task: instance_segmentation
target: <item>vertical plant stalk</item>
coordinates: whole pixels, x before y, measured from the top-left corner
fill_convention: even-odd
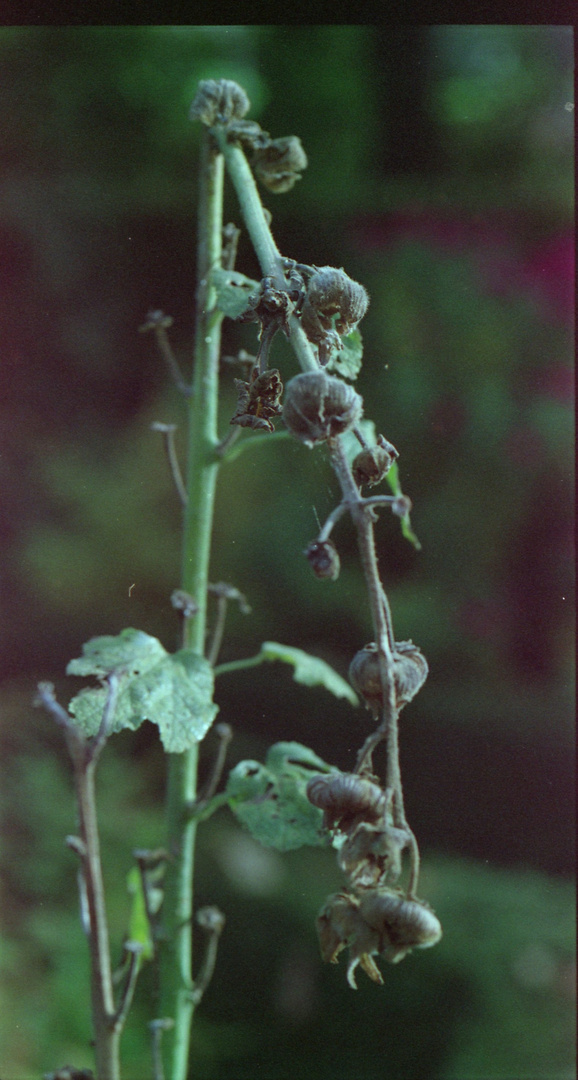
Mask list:
[[[116,705],[118,681],[112,674],[109,678],[109,689],[100,729],[94,739],[88,740],[77,730],[67,713],[57,702],[51,684],[40,684],[37,701],[49,712],[63,730],[72,762],[78,807],[80,838],[74,837],[68,838],[69,844],[81,859],[82,896],[86,904],[86,927],[90,956],[91,1009],[94,1038],[96,1073],[98,1080],[120,1080],[119,1044],[125,1017],[115,1010],[109,940],[96,805],[95,774],[99,756],[105,744],[110,724]]]
[[[211,271],[220,264],[222,245],[223,161],[208,133],[204,133],[201,157],[197,265],[198,282],[192,393],[189,400],[189,435],[186,485],[188,499],[185,505],[181,588],[195,598],[199,609],[193,617],[184,620],[183,645],[202,656],[205,649],[208,574],[216,483],[219,464],[217,422],[218,384],[222,315],[216,308],[216,294],[211,284]],[[165,941],[160,953],[160,1017],[174,1019],[174,1026],[164,1036],[163,1051],[170,1080],[187,1080],[191,1025],[195,1002],[192,992],[192,939],[193,881],[196,821],[185,810],[196,800],[198,749],[196,745],[183,753],[168,756],[167,817],[167,845],[170,855],[165,883],[164,916]]]

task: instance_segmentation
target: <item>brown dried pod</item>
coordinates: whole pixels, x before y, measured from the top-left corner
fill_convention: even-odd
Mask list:
[[[371,955],[378,952],[380,942],[378,932],[372,929],[361,917],[359,900],[356,896],[346,893],[338,893],[329,897],[316,922],[322,958],[327,962],[337,963],[339,955],[345,947],[350,947],[350,957],[347,970],[348,985],[357,990],[354,974],[356,966],[360,965],[369,977],[377,983],[382,984],[384,980]]]
[[[379,951],[384,958],[392,963],[398,963],[412,948],[426,948],[435,945],[442,937],[442,927],[434,912],[423,902],[415,900],[407,900],[392,890],[368,890],[360,899],[360,912],[365,923],[379,935]]]
[[[418,648],[410,641],[405,642],[396,642],[393,658],[393,673],[397,708],[400,709],[415,696],[425,681],[429,670],[425,658]],[[373,712],[383,704],[383,697],[377,644],[372,641],[357,653],[350,664],[349,677],[352,686],[364,699]]]
[[[366,485],[372,487],[379,483],[387,474],[393,463],[399,455],[395,448],[380,435],[377,446],[364,448],[353,460],[352,467],[355,480],[358,486]]]
[[[368,307],[369,299],[364,287],[350,278],[343,269],[326,266],[315,270],[309,280],[302,312],[302,325],[309,339],[314,342],[323,341],[328,331],[334,330],[341,336],[349,334],[363,317]]]
[[[356,818],[360,817],[365,821],[376,822],[384,815],[386,807],[386,796],[382,789],[376,784],[354,773],[339,773],[331,775],[320,775],[312,777],[307,785],[306,793],[310,802],[324,811],[324,823],[327,828],[338,826],[343,829]]]
[[[233,120],[240,120],[248,111],[250,107],[250,102],[244,90],[235,81],[224,80],[205,80],[200,82],[197,92],[190,109],[190,120],[199,119],[204,125],[226,124]]]
[[[348,876],[355,888],[365,888],[385,883],[386,879],[393,883],[400,877],[402,866],[402,852],[409,844],[409,836],[406,831],[384,823],[374,824],[362,820],[351,832],[339,850],[338,861],[340,867]]]
[[[275,193],[282,193],[291,189],[300,177],[300,173],[308,164],[306,155],[299,138],[295,136],[288,136],[269,141],[265,146],[256,149],[252,159],[254,170],[261,182],[270,190]]]
[[[309,544],[305,552],[305,554],[317,577],[321,579],[327,579],[333,581],[338,578],[340,569],[340,560],[339,555],[334,545],[330,540],[324,541],[314,541]]]
[[[363,409],[363,401],[353,388],[338,378],[328,375],[322,370],[310,372],[304,372],[294,377],[287,386],[283,414],[284,423],[292,434],[310,447],[317,443],[340,434],[357,423],[361,417]]]

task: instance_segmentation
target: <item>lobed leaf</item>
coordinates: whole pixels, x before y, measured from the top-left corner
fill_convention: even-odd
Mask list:
[[[217,293],[217,307],[227,316],[233,319],[238,318],[248,310],[248,301],[250,296],[256,294],[259,290],[259,283],[236,271],[218,268],[213,271],[211,279]]]
[[[251,760],[242,761],[230,772],[226,790],[230,807],[240,821],[261,844],[283,851],[293,850],[304,845],[325,845],[330,842],[323,828],[323,812],[309,802],[306,793],[306,786],[313,773],[339,771],[328,765],[310,749],[298,743],[276,743],[268,752],[265,765]]]
[[[102,677],[116,670],[119,676],[119,689],[116,708],[111,727],[111,734],[124,729],[136,730],[145,719],[157,725],[166,753],[181,753],[203,738],[215,718],[218,708],[212,701],[214,681],[212,668],[206,659],[189,650],[181,650],[175,654],[168,654],[159,641],[142,632],[130,629],[122,632],[117,638],[109,637],[91,639],[83,648],[84,657],[70,662],[66,673],[83,675],[92,674]],[[69,709],[85,736],[95,735],[99,728],[107,695],[106,687],[84,689],[71,700]]]
[[[342,348],[336,355],[332,357],[327,366],[327,370],[350,380],[356,379],[361,369],[362,364],[363,346],[361,334],[358,329],[354,329],[351,333],[341,339]]]

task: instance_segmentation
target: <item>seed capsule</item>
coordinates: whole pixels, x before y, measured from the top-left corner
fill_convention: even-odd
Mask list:
[[[312,804],[324,810],[326,827],[334,827],[337,823],[342,830],[357,817],[370,822],[376,822],[383,816],[386,806],[385,793],[378,785],[355,774],[342,773],[328,776],[321,775],[313,777],[308,783],[306,790],[307,797]]]
[[[327,375],[323,370],[300,373],[290,381],[286,388],[283,416],[284,423],[292,434],[310,447],[317,443],[340,434],[358,422],[362,415],[363,405],[362,399],[353,388],[338,378]]]
[[[387,474],[391,466],[398,456],[396,449],[380,435],[378,445],[374,447],[368,447],[360,452],[353,461],[352,466],[354,477],[358,486],[366,485],[372,487],[379,483]]]
[[[339,575],[340,567],[340,560],[339,555],[335,547],[331,541],[312,541],[304,552],[317,577],[321,579],[336,580]]]
[[[431,909],[420,901],[408,900],[388,890],[369,890],[360,900],[360,912],[365,923],[379,934],[380,940],[379,951],[388,962],[397,963],[413,948],[426,948],[435,945],[442,936],[441,924]]]
[[[207,126],[212,126],[217,123],[226,124],[233,120],[240,120],[248,111],[250,107],[250,102],[244,90],[234,81],[224,80],[205,80],[200,82],[197,92],[190,109],[190,120],[198,119]]]
[[[300,173],[308,164],[306,155],[299,138],[295,136],[289,136],[272,140],[262,147],[256,150],[253,156],[252,163],[256,174],[263,184],[274,193],[282,193],[291,189],[300,177]]]
[[[405,642],[396,642],[393,658],[393,673],[397,708],[400,709],[415,696],[425,681],[429,670],[425,658],[418,648],[410,641]],[[349,677],[353,687],[365,700],[369,707],[376,710],[383,704],[383,697],[377,644],[371,642],[358,652],[351,663],[349,670]]]

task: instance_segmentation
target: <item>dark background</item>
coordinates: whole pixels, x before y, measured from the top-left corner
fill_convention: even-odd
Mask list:
[[[3,760],[6,949],[3,958],[6,1080],[24,1080],[63,1063],[90,1064],[85,950],[77,918],[74,860],[61,841],[75,827],[70,781],[59,734],[30,705],[36,680],[53,679],[64,701],[78,688],[61,674],[87,638],[137,625],[174,649],[178,633],[168,598],[179,577],[179,510],[152,420],[184,423],[184,409],[149,338],[136,333],[150,307],[162,307],[176,318],[171,340],[186,370],[190,365],[194,310],[198,132],[187,119],[199,79],[233,77],[248,90],[254,118],[274,136],[299,134],[310,160],[303,178],[288,195],[264,194],[280,251],[302,262],[342,266],[370,291],[360,388],[367,415],[400,452],[399,471],[423,550],[415,553],[388,515],[381,516],[377,546],[399,641],[411,637],[428,657],[431,677],[402,717],[401,752],[408,816],[424,852],[423,889],[446,927],[442,945],[385,972],[385,987],[346,988],[343,969],[321,968],[313,927],[315,912],[340,881],[331,852],[303,851],[284,857],[256,846],[224,812],[201,830],[197,900],[220,903],[228,917],[217,974],[198,1014],[194,1076],[378,1078],[452,1078],[567,1077],[571,1059],[572,961],[573,479],[572,475],[573,117],[571,29],[561,26],[215,27],[13,27],[0,30],[3,107],[0,117],[0,276],[2,568],[0,737]],[[344,568],[337,584],[316,581],[301,553],[339,496],[324,454],[286,441],[246,453],[221,472],[212,578],[231,581],[246,594],[254,612],[231,615],[222,660],[254,654],[265,639],[296,645],[324,658],[345,676],[350,658],[371,636],[352,529],[344,520],[334,532]],[[278,739],[297,739],[346,770],[370,728],[362,711],[294,683],[278,665],[222,677],[217,688],[220,716],[236,729],[230,758],[259,757]],[[163,757],[151,727],[111,744],[101,770],[103,833],[113,936],[118,950],[125,927],[131,847],[162,842]],[[149,1074],[147,971],[124,1043],[126,1080]],[[254,330],[225,323],[224,353],[255,346]],[[222,432],[234,408],[231,371],[223,367]],[[286,379],[296,370],[288,347],[276,342],[274,356]],[[237,267],[258,277],[249,241],[242,238]],[[228,191],[225,218],[241,225],[234,194]]]

